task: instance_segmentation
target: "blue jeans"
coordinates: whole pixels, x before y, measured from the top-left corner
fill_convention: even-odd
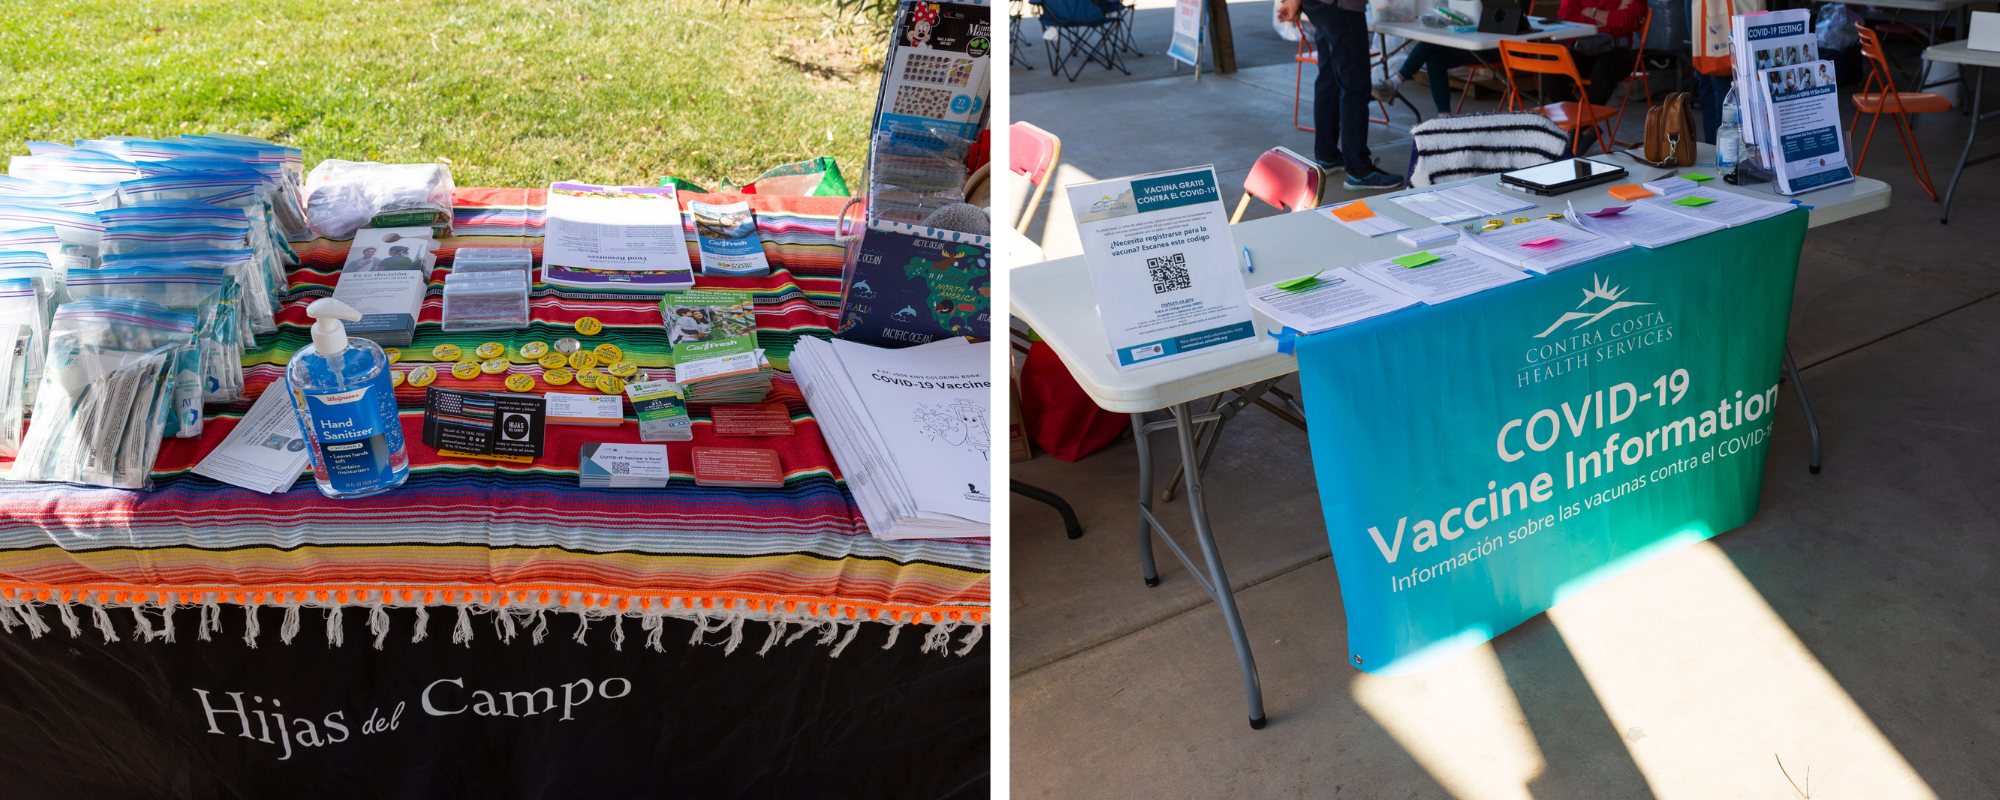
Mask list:
[[[1331,3],[1304,0],[1300,10],[1314,24],[1319,65],[1314,90],[1313,118],[1316,131],[1313,157],[1324,164],[1342,164],[1351,174],[1366,175],[1375,171],[1368,146],[1368,104],[1371,99],[1368,72],[1369,36],[1364,12],[1342,10]]]
[[[1721,123],[1722,104],[1733,84],[1733,77],[1698,74],[1696,80],[1702,113],[1703,141],[1711,144],[1715,143],[1718,129]]]
[[[1426,42],[1415,42],[1399,72],[1404,79],[1410,79],[1421,68],[1428,73],[1431,96],[1438,114],[1450,113],[1449,70],[1456,66],[1479,63],[1479,58],[1469,51],[1437,45]],[[1498,63],[1498,50],[1481,53],[1488,63]]]

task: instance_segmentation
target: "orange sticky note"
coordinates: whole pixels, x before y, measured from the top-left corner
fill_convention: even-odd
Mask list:
[[[1339,220],[1345,222],[1355,222],[1376,216],[1364,201],[1357,201],[1347,205],[1331,209],[1332,215]]]
[[[1651,192],[1638,185],[1619,185],[1610,187],[1609,193],[1614,196],[1627,201],[1633,201],[1654,196]]]

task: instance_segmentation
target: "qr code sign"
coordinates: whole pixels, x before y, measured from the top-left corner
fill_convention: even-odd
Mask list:
[[[1191,284],[1191,278],[1186,268],[1183,254],[1176,253],[1147,259],[1147,266],[1152,280],[1154,293],[1160,293],[1189,288]]]
[[[614,461],[609,464],[611,473],[615,475],[629,475],[631,472],[631,463],[623,461]]]

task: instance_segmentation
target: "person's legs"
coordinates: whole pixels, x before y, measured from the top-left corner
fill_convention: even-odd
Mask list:
[[[1313,97],[1314,143],[1314,158],[1323,166],[1343,166],[1340,142],[1340,92],[1334,61],[1335,57],[1332,39],[1332,12],[1336,10],[1332,4],[1313,2],[1302,2],[1300,11],[1313,23],[1318,61]]]
[[[1721,122],[1723,102],[1733,83],[1733,78],[1726,76],[1716,76],[1704,74],[1697,74],[1697,83],[1702,112],[1703,140],[1714,145]]]
[[[1337,86],[1340,129],[1340,153],[1350,176],[1365,176],[1375,171],[1368,146],[1368,104],[1371,99],[1368,71],[1369,37],[1365,15],[1358,11],[1348,11],[1335,6],[1322,4],[1327,25],[1324,29],[1332,52],[1330,58],[1321,63],[1322,71],[1329,66]]]
[[[1579,72],[1589,80],[1587,96],[1591,104],[1606,105],[1619,87],[1621,82],[1630,75],[1634,56],[1630,50],[1621,47],[1594,57],[1587,68],[1579,61]]]

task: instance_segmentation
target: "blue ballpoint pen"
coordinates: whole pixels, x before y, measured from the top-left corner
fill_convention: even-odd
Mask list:
[[[1255,269],[1250,250],[1247,246],[1242,246],[1241,251],[1242,259],[1244,263],[1245,267],[1248,272],[1254,273]]]

